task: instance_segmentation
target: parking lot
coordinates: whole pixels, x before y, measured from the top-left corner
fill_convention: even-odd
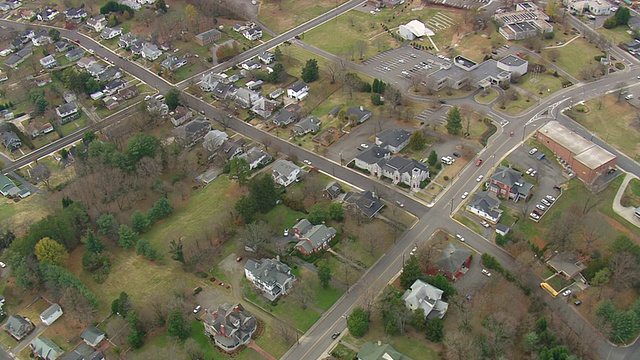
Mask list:
[[[376,71],[393,76],[398,77],[399,81],[402,80],[405,85],[409,84],[408,80],[414,75],[422,73],[433,72],[441,68],[439,67],[448,62],[444,57],[440,58],[436,55],[423,51],[414,49],[410,47],[404,47],[384,52],[366,60],[363,65],[373,67]],[[429,44],[427,41],[425,45]]]

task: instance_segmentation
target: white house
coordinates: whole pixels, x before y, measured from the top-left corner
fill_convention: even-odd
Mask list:
[[[149,43],[145,43],[142,47],[142,49],[141,53],[142,57],[148,60],[153,61],[160,57],[162,55],[162,51],[154,44]]]
[[[52,305],[40,314],[40,319],[45,325],[49,326],[63,314],[63,312],[61,308],[58,304],[52,304]]]
[[[274,54],[268,51],[264,51],[258,55],[258,59],[265,64],[269,64],[273,63],[276,59]]]
[[[105,27],[101,32],[100,36],[104,39],[108,40],[116,37],[121,35],[122,33],[122,28],[115,28]]]
[[[99,15],[91,18],[86,21],[86,25],[91,29],[96,32],[101,32],[106,26],[108,21],[104,15]]]
[[[298,101],[301,101],[305,99],[308,95],[309,87],[306,83],[302,82],[298,82],[291,87],[287,89],[287,96],[294,99]]]
[[[55,58],[51,55],[47,55],[39,60],[39,63],[45,68],[52,68],[58,65]]]
[[[448,309],[448,303],[441,300],[443,291],[430,284],[426,283],[421,280],[416,280],[407,291],[403,294],[402,299],[407,307],[412,311],[419,309],[423,309],[426,319],[438,317],[439,318],[443,318]]]
[[[247,39],[251,41],[261,39],[263,34],[262,29],[258,27],[254,27],[254,28],[247,29],[242,32],[243,36]]]
[[[298,179],[302,170],[298,166],[291,162],[286,160],[279,160],[273,164],[272,171],[272,175],[274,179],[275,183],[286,187]]]
[[[277,259],[267,259],[257,260],[249,259],[245,265],[244,269],[246,278],[257,288],[262,291],[264,296],[271,300],[273,300],[282,295],[287,293],[291,289],[296,278],[291,272],[289,267]]]
[[[105,337],[105,333],[96,327],[92,326],[84,330],[81,335],[82,339],[91,347],[96,348]]]
[[[466,206],[466,210],[492,223],[496,224],[501,219],[502,211],[499,207],[501,202],[494,194],[488,191],[482,191],[473,196],[473,197]]]

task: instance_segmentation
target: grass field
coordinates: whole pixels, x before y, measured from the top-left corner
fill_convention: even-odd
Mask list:
[[[521,80],[518,86],[534,94],[539,97],[543,98],[558,91],[562,89],[562,77],[556,77],[550,74],[537,74],[534,79],[534,76],[528,72]]]
[[[538,103],[534,99],[530,99],[527,103],[527,95],[520,93],[518,99],[514,101],[509,101],[506,105],[505,109],[501,109],[501,106],[497,103],[493,105],[493,109],[497,111],[503,112],[510,115],[515,115],[520,113],[526,110],[530,107],[535,105]]]
[[[640,180],[633,178],[635,179],[631,179],[626,188],[620,202],[622,206],[629,207],[637,207],[640,202]]]
[[[25,235],[30,225],[35,222],[45,217],[49,214],[49,207],[47,204],[47,197],[43,195],[35,195],[35,194],[16,202],[3,197],[0,202],[0,226],[5,229],[10,229],[19,237]]]
[[[455,51],[459,54],[472,60],[479,62],[483,60],[485,56],[490,54],[492,50],[503,45],[507,42],[505,38],[499,34],[496,28],[493,24],[489,24],[486,29],[476,34],[469,32],[462,38],[458,42],[455,47]]]
[[[619,45],[619,44],[627,42],[633,39],[632,35],[628,32],[631,30],[625,26],[621,26],[611,29],[606,29],[603,27],[597,29],[596,31],[602,35],[608,40],[615,46]]]
[[[595,56],[602,54],[602,51],[593,44],[589,43],[585,38],[578,38],[567,45],[556,49],[559,53],[559,57],[556,59],[555,64],[573,76],[579,79],[582,79],[581,73],[582,69],[597,63],[594,59]],[[542,50],[542,56],[548,59],[549,49]]]
[[[623,100],[618,103],[616,95],[607,95],[603,97],[587,101],[585,104],[588,108],[588,113],[580,113],[576,111],[572,111],[568,113],[571,117],[617,149],[629,156],[635,159],[640,153],[640,142],[637,141],[640,137],[640,123],[637,110],[632,106]]]
[[[316,17],[345,2],[347,0],[281,0],[277,1],[269,1],[261,3],[258,18],[270,28],[276,32],[281,33]]]
[[[494,89],[491,88],[486,91],[481,92],[474,96],[475,101],[481,104],[489,104],[495,100],[499,96],[498,92]]]
[[[462,224],[478,234],[483,234],[483,230],[481,226],[475,221],[465,214],[460,213],[454,215],[454,219],[458,221]]]

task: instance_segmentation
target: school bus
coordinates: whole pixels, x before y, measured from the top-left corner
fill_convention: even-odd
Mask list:
[[[559,293],[553,289],[553,287],[548,284],[549,283],[543,282],[541,284],[540,282],[540,287],[548,292],[555,298]]]

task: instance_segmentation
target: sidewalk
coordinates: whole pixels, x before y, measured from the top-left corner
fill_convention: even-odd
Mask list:
[[[629,183],[633,179],[638,179],[638,177],[631,173],[626,173],[625,178],[623,182],[617,192],[612,205],[614,212],[624,218],[635,226],[640,228],[640,218],[636,217],[634,213],[636,208],[632,207],[625,207],[621,205],[620,201]]]

